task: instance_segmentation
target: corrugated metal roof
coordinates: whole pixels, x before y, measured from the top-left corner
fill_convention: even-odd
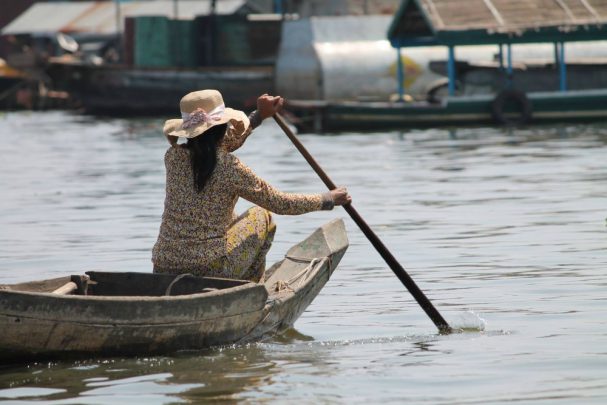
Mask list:
[[[536,42],[596,40],[607,38],[607,0],[421,0],[403,0],[387,34],[394,45],[423,45],[432,43],[436,44],[465,45],[485,43],[514,42]]]
[[[157,0],[153,1],[133,1],[118,3],[112,1],[64,2],[40,3],[35,4],[10,23],[2,30],[2,34],[9,34],[71,32],[106,34],[116,33],[117,6],[119,10],[121,19],[125,17],[146,16],[163,16],[174,17],[174,8],[175,2],[171,0]],[[178,0],[177,5],[179,19],[191,19],[198,15],[208,15],[211,10],[211,0]],[[246,0],[217,0],[216,13],[226,15],[233,14],[246,4]]]
[[[607,2],[603,0],[467,0],[463,2],[459,0],[422,0],[418,1],[437,27],[451,29],[491,28],[499,32],[514,31],[519,28],[561,25],[603,23],[607,21]]]

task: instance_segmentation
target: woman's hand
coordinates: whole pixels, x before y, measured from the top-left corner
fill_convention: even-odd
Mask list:
[[[257,110],[262,120],[273,116],[275,113],[280,112],[284,104],[284,99],[279,96],[273,96],[266,94],[264,94],[257,99]]]
[[[352,199],[347,190],[346,187],[341,186],[337,188],[330,191],[331,195],[332,198],[335,206],[339,206],[351,203]]]

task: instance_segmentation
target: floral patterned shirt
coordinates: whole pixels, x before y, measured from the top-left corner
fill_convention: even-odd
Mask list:
[[[246,132],[239,128],[230,127],[218,149],[216,167],[201,192],[195,190],[188,149],[181,145],[172,145],[165,154],[166,178],[166,194],[160,232],[152,254],[152,262],[158,267],[170,269],[201,267],[226,254],[226,233],[236,216],[234,209],[239,196],[247,200],[277,214],[295,215],[323,209],[333,209],[333,203],[329,193],[319,194],[301,194],[285,193],[275,188],[258,176],[235,156],[231,152],[241,146],[259,121],[254,112],[251,116],[251,125]]]

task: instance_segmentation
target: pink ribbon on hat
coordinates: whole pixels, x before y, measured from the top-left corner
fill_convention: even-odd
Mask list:
[[[225,106],[223,103],[208,113],[201,108],[198,108],[190,113],[181,112],[183,121],[182,128],[184,129],[188,129],[198,125],[202,123],[208,123],[221,120],[222,117],[225,110]]]

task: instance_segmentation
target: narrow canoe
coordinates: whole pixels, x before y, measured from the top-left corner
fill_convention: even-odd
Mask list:
[[[200,349],[212,346],[259,340],[290,327],[318,294],[333,272],[349,245],[343,221],[337,219],[324,225],[288,251],[285,258],[268,269],[265,282],[261,284],[246,281],[185,275],[181,276],[130,272],[87,272],[86,274],[18,284],[0,286],[0,363],[52,358],[155,354]]]

